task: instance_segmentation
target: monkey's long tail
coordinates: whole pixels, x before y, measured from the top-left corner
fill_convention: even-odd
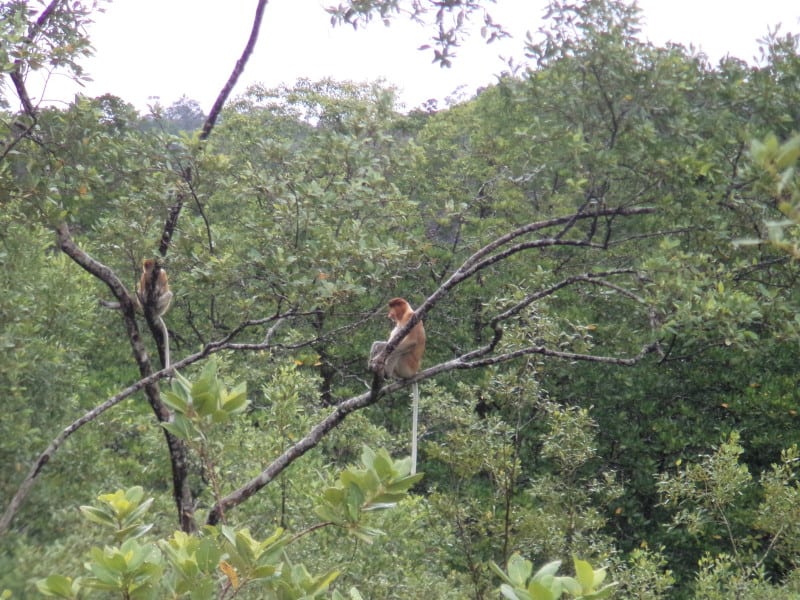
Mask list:
[[[165,323],[162,317],[158,317],[161,325],[164,341],[164,363],[163,368],[168,369],[170,365],[169,334]]]
[[[418,417],[419,403],[419,394],[418,383],[414,382],[412,386],[412,429],[411,452],[411,475],[416,474],[417,460]]]

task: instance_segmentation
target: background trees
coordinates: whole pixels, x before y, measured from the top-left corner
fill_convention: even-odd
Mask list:
[[[796,263],[785,245],[753,242],[793,239],[794,145],[779,143],[797,128],[797,37],[789,35],[764,40],[764,64],[755,69],[731,57],[714,67],[682,47],[657,48],[637,38],[638,12],[621,2],[591,0],[579,5],[552,2],[548,24],[529,42],[530,72],[507,76],[468,101],[441,111],[397,113],[393,89],[379,85],[307,80],[280,89],[250,88],[209,119],[189,100],[145,116],[117,97],[80,98],[66,109],[42,109],[25,103],[24,74],[44,62],[68,62],[79,76],[84,13],[54,1],[45,13],[29,13],[26,3],[6,3],[2,139],[0,169],[3,295],[0,316],[6,359],[0,366],[7,416],[0,425],[1,485],[4,509],[25,482],[35,483],[10,513],[0,566],[3,588],[30,594],[32,580],[56,572],[79,574],[84,554],[104,538],[86,535],[74,506],[94,503],[99,494],[140,485],[153,498],[154,536],[222,520],[266,540],[278,526],[298,533],[318,523],[314,500],[369,446],[386,448],[395,458],[407,454],[409,420],[404,384],[375,381],[364,367],[369,344],[389,332],[381,313],[386,299],[402,294],[424,313],[430,339],[422,387],[421,481],[404,503],[370,523],[387,534],[368,545],[326,530],[291,545],[291,559],[325,574],[341,570],[336,590],[356,586],[365,597],[488,597],[501,581],[489,567],[520,552],[536,565],[578,556],[608,567],[621,597],[784,597],[796,588],[796,391]],[[125,299],[133,288],[141,258],[163,254],[176,296],[167,320],[180,373],[195,381],[211,358],[226,381],[247,384],[247,411],[216,426],[201,445],[178,429],[167,439],[152,418],[169,419],[179,405],[163,402],[153,343]],[[40,455],[63,428],[110,398],[114,401],[51,453]],[[231,572],[212,569],[212,579],[231,582]],[[203,118],[210,136],[194,136]],[[23,111],[9,111],[11,93]]]

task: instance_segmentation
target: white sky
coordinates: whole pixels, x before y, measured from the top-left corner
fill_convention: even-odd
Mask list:
[[[514,35],[514,39],[486,45],[477,33],[481,15],[476,15],[476,34],[459,50],[450,70],[432,63],[432,50],[417,50],[433,32],[398,16],[387,29],[379,20],[356,32],[349,26],[332,28],[323,7],[340,0],[271,0],[267,6],[257,46],[232,96],[242,93],[250,83],[259,82],[272,86],[306,77],[313,80],[329,76],[341,80],[370,81],[381,78],[400,87],[403,103],[410,109],[433,97],[442,101],[461,86],[466,95],[491,82],[506,65],[499,55],[522,62],[525,32],[539,30],[546,0],[498,0],[488,11]],[[97,53],[83,64],[93,79],[82,91],[89,96],[113,93],[144,111],[156,96],[165,107],[184,95],[197,101],[207,113],[244,48],[251,27],[256,0],[114,0],[88,30]],[[782,22],[782,32],[800,32],[800,3],[795,0],[639,0],[645,21],[642,36],[660,45],[672,41],[701,48],[714,63],[727,53],[753,63],[760,39],[770,28]],[[28,81],[31,93],[47,101],[69,101],[80,88],[62,76],[52,77],[42,97],[41,81],[32,76]]]

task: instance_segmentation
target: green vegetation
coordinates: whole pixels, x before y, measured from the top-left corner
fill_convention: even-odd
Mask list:
[[[0,347],[4,417],[0,422],[0,597],[85,598],[491,598],[782,599],[800,597],[800,420],[798,402],[800,235],[800,58],[797,35],[773,33],[763,41],[763,60],[756,68],[730,56],[715,66],[682,46],[657,47],[639,38],[637,9],[617,0],[551,1],[547,23],[528,43],[529,71],[505,75],[475,97],[444,109],[399,113],[391,87],[324,80],[275,89],[254,86],[208,117],[189,99],[142,116],[121,97],[79,98],[66,108],[39,108],[26,97],[25,74],[55,65],[81,78],[80,62],[90,48],[83,26],[95,7],[55,1],[45,14],[20,1],[2,3],[0,26]],[[384,382],[365,367],[370,345],[391,330],[383,307],[391,296],[405,296],[424,318],[429,340],[420,381],[420,474],[410,475],[410,382]],[[142,259],[157,256],[169,273],[174,303],[166,315],[174,372],[158,365],[160,330],[150,329],[133,302]],[[434,58],[446,65],[463,16],[483,3],[443,3]],[[331,11],[333,21],[355,23],[394,16],[396,2],[348,2]],[[503,33],[492,23],[486,38]]]

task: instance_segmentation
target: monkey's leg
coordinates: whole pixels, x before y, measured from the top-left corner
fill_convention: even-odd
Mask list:
[[[372,344],[369,358],[367,367],[370,371],[374,371],[374,362],[377,356],[385,347],[387,343],[377,341]]]

